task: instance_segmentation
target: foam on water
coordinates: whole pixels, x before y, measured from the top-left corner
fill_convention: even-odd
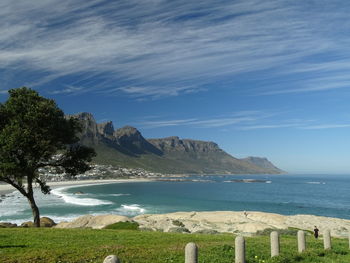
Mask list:
[[[71,194],[64,192],[66,189],[78,187],[80,186],[78,185],[74,186],[72,186],[57,188],[52,190],[51,192],[52,194],[60,197],[67,203],[82,206],[95,206],[113,204],[112,202],[98,199],[90,198],[83,198],[75,197],[74,194]]]
[[[1,202],[0,217],[5,217],[17,215],[28,209],[28,204],[25,199],[20,193],[15,191],[14,193],[8,194],[6,198]]]
[[[313,181],[311,182],[307,182],[307,184],[327,184],[324,182]]]
[[[122,196],[130,196],[130,194],[125,194],[119,193],[121,194],[110,194],[107,196],[113,196],[117,197]]]
[[[128,204],[124,204],[115,210],[118,214],[121,214],[127,216],[133,216],[145,213],[146,209],[141,207],[141,206],[137,204],[133,204],[127,205]]]

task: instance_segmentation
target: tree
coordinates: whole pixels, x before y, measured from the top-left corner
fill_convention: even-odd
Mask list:
[[[11,185],[19,191],[22,195],[26,197],[32,210],[35,226],[40,228],[40,213],[33,196],[33,186],[38,185],[43,194],[50,194],[50,188],[39,174],[39,170],[46,167],[51,167],[59,172],[65,172],[69,175],[74,176],[90,169],[88,162],[96,155],[93,149],[80,145],[77,134],[81,129],[78,120],[71,118],[65,118],[63,111],[59,108],[53,100],[42,97],[35,91],[28,88],[24,87],[17,89],[13,89],[9,91],[9,97],[7,101],[0,105],[0,180]]]

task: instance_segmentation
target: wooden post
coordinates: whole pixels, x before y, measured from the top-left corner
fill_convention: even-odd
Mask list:
[[[235,239],[235,263],[245,263],[245,242],[244,237],[240,236],[237,236]]]
[[[331,249],[331,239],[330,230],[328,229],[324,231],[324,236],[323,234],[324,242],[324,248],[325,250],[330,249]]]
[[[271,257],[278,256],[279,256],[280,248],[279,239],[279,235],[277,231],[273,231],[273,233],[272,231],[270,235],[271,249]]]
[[[299,230],[297,234],[298,242],[298,252],[301,253],[306,250],[305,234],[304,231],[300,230]]]
[[[191,242],[192,243],[188,243],[185,248],[185,263],[198,263],[198,248],[196,244]]]
[[[104,260],[103,263],[120,263],[120,261],[117,256],[113,255],[111,255],[107,256]]]

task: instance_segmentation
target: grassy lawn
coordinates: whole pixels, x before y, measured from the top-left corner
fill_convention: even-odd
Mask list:
[[[184,247],[189,242],[195,242],[199,247],[199,262],[204,263],[230,263],[234,262],[234,236],[229,234],[208,235],[204,234],[192,234],[149,232],[143,232],[135,230],[118,230],[106,229],[102,230],[82,229],[51,229],[43,228],[39,229],[27,228],[0,228],[0,263],[7,263],[13,262],[24,263],[44,262],[48,263],[55,262],[80,263],[91,262],[102,263],[106,255],[115,254],[124,262],[143,263],[148,262],[157,263],[184,262]],[[270,256],[269,236],[259,236],[246,238],[247,263],[277,262],[281,263],[302,262],[316,263],[320,262],[335,263],[350,263],[350,258],[348,240],[344,239],[332,239],[333,250],[324,252],[322,240],[314,240],[311,236],[307,236],[307,252],[300,255],[297,251],[296,237],[289,235],[281,235],[281,256],[271,260]]]

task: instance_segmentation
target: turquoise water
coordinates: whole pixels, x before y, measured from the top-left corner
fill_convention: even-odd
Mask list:
[[[350,219],[350,176],[322,175],[267,175],[249,175],[241,176],[235,175],[233,176],[195,176],[186,178],[194,181],[176,182],[139,182],[67,187],[55,189],[51,195],[47,196],[37,193],[37,200],[43,216],[49,216],[57,221],[68,220],[84,214],[104,214],[108,213],[132,216],[144,213],[165,213],[179,211],[215,211],[220,210],[243,211],[261,211],[278,213],[287,215],[298,214],[310,214]],[[0,221],[9,221],[20,222],[31,219],[31,212],[25,199],[15,192],[0,204]],[[238,182],[231,180],[258,179],[260,182]],[[78,190],[85,194],[75,194]]]

